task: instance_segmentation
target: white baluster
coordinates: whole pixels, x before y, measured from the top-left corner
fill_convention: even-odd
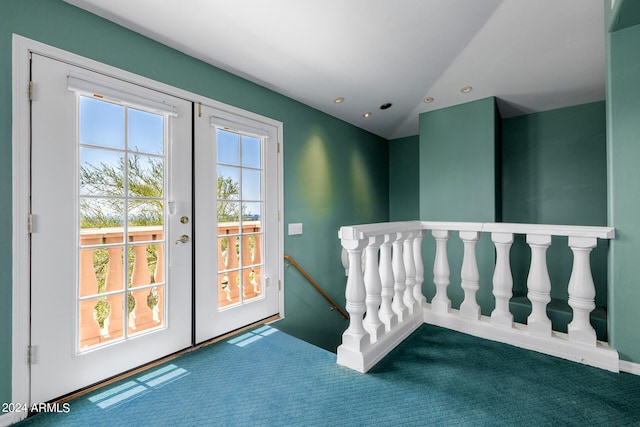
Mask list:
[[[510,312],[509,307],[509,302],[512,296],[513,280],[510,265],[509,255],[511,246],[513,242],[513,233],[503,233],[495,232],[491,234],[496,250],[496,263],[493,278],[493,294],[495,298],[495,308],[491,315],[491,322],[496,325],[509,328],[513,328],[513,316]]]
[[[383,236],[374,236],[369,239],[369,245],[365,248],[366,265],[366,269],[364,273],[364,278],[366,293],[366,316],[364,319],[364,326],[371,338],[371,343],[375,343],[381,337],[385,330],[385,326],[381,321],[378,314],[381,303],[381,291],[382,287],[378,264],[378,254],[379,248],[383,240]]]
[[[382,286],[381,296],[382,300],[379,315],[381,320],[384,324],[387,332],[394,328],[398,323],[398,318],[392,307],[392,301],[394,294],[394,276],[392,268],[392,256],[391,252],[392,244],[397,238],[397,233],[393,233],[384,235],[384,239],[380,249],[380,254],[379,269]]]
[[[403,243],[403,255],[406,278],[405,282],[406,286],[403,299],[404,303],[407,307],[411,316],[419,309],[418,303],[413,296],[414,288],[416,281],[416,275],[415,262],[413,254],[413,244],[415,233],[410,231]]]
[[[342,345],[346,349],[358,352],[362,352],[370,346],[370,337],[363,325],[363,316],[366,310],[366,306],[365,301],[366,295],[361,262],[362,249],[367,245],[367,240],[354,240],[342,239],[342,246],[347,250],[349,259],[349,271],[345,293],[346,299],[346,309],[350,316],[350,321],[348,329],[343,333],[342,340]]]
[[[569,304],[573,310],[573,320],[568,326],[569,340],[595,346],[597,340],[595,331],[590,322],[590,313],[595,309],[595,297],[596,293],[590,266],[590,252],[597,244],[597,239],[592,237],[569,237],[568,242],[574,255],[573,266],[568,287],[569,300]]]
[[[408,308],[404,303],[403,298],[406,287],[405,283],[406,279],[406,275],[404,267],[403,252],[403,244],[406,233],[397,233],[398,238],[393,243],[392,264],[394,275],[394,292],[395,290],[392,306],[393,310],[397,314],[399,323],[403,322],[408,317]]]
[[[447,241],[450,236],[450,231],[446,230],[433,230],[432,234],[436,241],[436,250],[433,273],[434,277],[434,283],[436,287],[436,293],[431,303],[433,311],[441,313],[448,313],[451,307],[451,302],[447,295],[447,288],[450,282],[450,270],[447,253]]]
[[[414,297],[420,307],[424,306],[426,302],[426,298],[423,294],[422,287],[424,280],[424,268],[422,254],[422,244],[424,232],[423,230],[416,231],[416,237],[414,238],[413,249],[414,260],[416,271],[416,282],[414,288]]]
[[[547,249],[551,243],[551,236],[547,235],[527,235],[526,241],[531,248],[531,263],[527,282],[528,292],[527,296],[532,305],[532,312],[527,320],[528,328],[528,332],[538,335],[547,336],[551,336],[551,322],[546,313],[546,306],[551,301],[550,294],[551,285],[547,267],[546,256]]]
[[[477,263],[475,247],[479,237],[479,232],[475,231],[460,231],[459,235],[464,244],[464,251],[461,275],[461,286],[464,291],[465,297],[460,307],[460,316],[478,321],[480,317],[480,308],[477,302],[476,295],[479,285],[479,272]]]

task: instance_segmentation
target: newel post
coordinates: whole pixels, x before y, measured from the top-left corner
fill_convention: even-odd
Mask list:
[[[342,239],[342,246],[347,250],[349,263],[349,271],[345,293],[346,299],[346,309],[350,316],[350,321],[348,329],[343,333],[342,342],[342,346],[347,349],[357,352],[361,352],[370,346],[370,337],[368,332],[364,329],[363,320],[364,313],[366,312],[366,293],[363,275],[362,264],[362,249],[367,246],[368,239]]]
[[[551,286],[550,278],[548,272],[546,258],[546,252],[551,243],[551,235],[527,235],[526,240],[531,249],[531,263],[527,282],[528,292],[527,296],[532,305],[532,314],[527,318],[528,331],[534,334],[546,336],[551,336],[552,327],[551,322],[546,313],[546,306],[551,300],[550,294]]]
[[[594,237],[569,237],[568,242],[574,255],[573,266],[568,286],[569,301],[568,302],[573,311],[573,319],[568,326],[569,340],[595,346],[597,340],[595,331],[590,322],[590,314],[595,308],[595,297],[596,293],[590,266],[590,251],[597,246],[597,239]]]

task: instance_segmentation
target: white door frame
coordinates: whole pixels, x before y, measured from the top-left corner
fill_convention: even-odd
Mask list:
[[[270,118],[243,110],[239,108],[108,65],[18,35],[13,33],[12,48],[12,301],[12,402],[30,403],[30,371],[28,363],[28,347],[30,343],[30,304],[29,234],[28,223],[30,183],[30,108],[28,96],[30,75],[29,54],[33,52],[75,65],[99,71],[104,74],[199,104],[205,105],[267,123],[278,128],[278,142],[282,145],[283,123]],[[279,275],[283,278],[284,267],[283,188],[283,149],[278,155],[278,199],[277,203],[281,218],[278,223]],[[284,318],[284,285],[279,296],[279,315]],[[12,422],[16,422],[26,417],[26,412],[14,413]]]

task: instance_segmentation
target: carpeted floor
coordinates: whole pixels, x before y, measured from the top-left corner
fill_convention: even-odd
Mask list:
[[[367,375],[336,365],[334,354],[299,340],[268,326],[260,327],[242,335],[195,351],[165,364],[70,402],[69,413],[41,413],[21,422],[19,426],[290,426],[460,426],[605,426],[640,425],[640,376],[613,373],[425,324]]]

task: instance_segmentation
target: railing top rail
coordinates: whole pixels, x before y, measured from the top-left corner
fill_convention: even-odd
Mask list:
[[[615,239],[615,228],[609,227],[558,225],[536,224],[504,223],[460,222],[434,221],[399,221],[401,222],[378,223],[348,226],[341,227],[338,234],[340,239],[347,240],[359,240],[379,235],[400,232],[405,232],[419,230],[438,230],[461,231],[496,232],[520,234],[552,235],[557,236],[580,237],[591,237],[603,239]]]
[[[503,223],[485,223],[482,231],[491,232],[498,232],[522,234],[528,234],[549,235],[575,237],[594,237],[604,239],[615,239],[615,228],[611,227],[583,226],[559,225],[533,224]]]
[[[380,235],[391,233],[413,231],[422,229],[420,221],[403,221],[399,222],[377,223],[349,226],[343,226],[339,229],[338,236],[341,240],[359,240],[370,237]]]

